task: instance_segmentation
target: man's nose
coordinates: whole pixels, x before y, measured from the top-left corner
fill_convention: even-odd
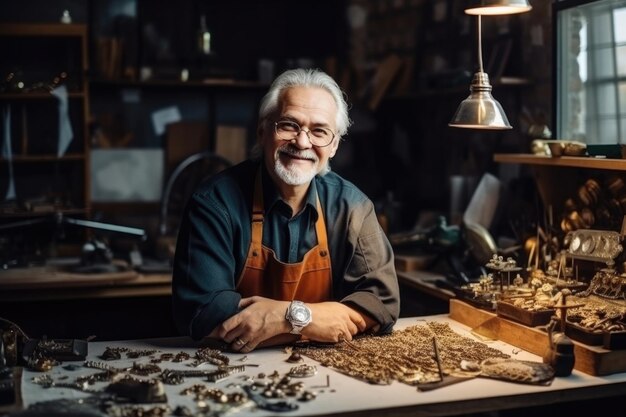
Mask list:
[[[312,144],[310,138],[310,131],[303,129],[301,129],[295,139],[296,143],[299,148],[308,148],[312,147]]]

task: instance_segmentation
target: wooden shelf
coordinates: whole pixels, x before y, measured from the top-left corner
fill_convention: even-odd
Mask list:
[[[30,92],[26,93],[0,93],[0,100],[40,100],[57,99],[57,97],[53,95],[49,92]],[[68,98],[84,98],[87,96],[82,92],[68,92]]]
[[[70,36],[87,37],[87,26],[83,24],[26,24],[17,23],[13,24],[4,24],[0,25],[0,36],[32,36],[36,37],[49,36]]]
[[[85,159],[85,154],[68,154],[61,157],[55,156],[57,155],[14,155],[12,158],[12,162],[16,163],[25,162],[44,162],[48,161],[52,162],[73,161],[80,161]],[[5,163],[9,161],[5,158],[0,158],[0,163]]]
[[[611,170],[626,171],[626,160],[620,159],[599,158],[587,157],[574,157],[568,156],[554,157],[530,154],[494,154],[494,161],[501,163],[511,163],[535,165],[562,167],[569,167],[591,169]]]
[[[52,215],[56,213],[67,214],[88,215],[90,207],[90,132],[89,87],[87,81],[89,70],[88,45],[88,26],[84,24],[38,23],[13,23],[0,24],[0,41],[5,49],[19,51],[13,58],[11,66],[22,70],[20,76],[28,87],[26,91],[8,89],[0,94],[0,103],[10,103],[18,105],[19,109],[12,115],[11,145],[13,149],[13,155],[10,161],[15,167],[14,184],[18,200],[46,201],[31,211],[20,211],[25,207],[20,204],[14,208],[4,206],[0,218],[4,224],[8,218],[27,218]],[[69,108],[66,113],[73,132],[73,137],[64,155],[57,156],[56,147],[50,144],[51,136],[54,141],[58,127],[58,116],[54,111],[56,97],[44,88],[35,88],[39,82],[52,81],[53,77],[66,71],[68,78],[63,82],[68,90]],[[54,195],[66,203],[61,207],[47,202],[48,195]],[[10,159],[0,157],[0,167],[6,168]]]

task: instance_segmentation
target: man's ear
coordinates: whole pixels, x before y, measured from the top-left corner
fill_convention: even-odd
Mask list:
[[[331,146],[330,155],[329,153],[329,158],[333,158],[335,155],[339,146],[340,138],[335,138],[330,146]]]

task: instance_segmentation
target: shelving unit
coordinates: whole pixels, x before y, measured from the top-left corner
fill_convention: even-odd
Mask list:
[[[4,58],[0,66],[0,73],[5,80],[0,87],[0,107],[10,110],[10,131],[11,159],[0,156],[0,192],[5,193],[11,179],[6,174],[12,166],[16,197],[14,201],[5,201],[0,208],[0,224],[21,217],[30,218],[58,213],[87,215],[90,211],[89,150],[89,88],[87,80],[88,63],[87,40],[87,26],[82,24],[2,24],[0,28],[0,52]],[[59,100],[51,91],[62,84],[67,90],[67,113],[73,137],[65,152],[58,156],[60,112]]]
[[[626,186],[622,186],[626,180],[626,160],[605,158],[563,156],[559,157],[542,156],[531,154],[494,154],[494,161],[500,163],[524,164],[530,167],[539,193],[545,208],[551,207],[557,224],[559,216],[568,217],[578,217],[581,210],[590,209],[594,216],[591,228],[611,229],[619,231],[626,213]],[[586,185],[589,180],[593,181],[600,189],[593,191]]]

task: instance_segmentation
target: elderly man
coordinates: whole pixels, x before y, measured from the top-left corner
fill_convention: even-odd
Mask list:
[[[253,158],[221,172],[203,183],[190,199],[181,224],[174,263],[173,292],[174,317],[180,331],[197,339],[205,337],[220,338],[235,351],[248,352],[257,347],[292,342],[301,337],[318,342],[338,342],[363,332],[390,332],[399,315],[399,292],[392,249],[377,220],[373,203],[353,184],[331,171],[329,164],[350,124],[347,105],[342,92],[334,80],[319,70],[287,70],[278,76],[261,102],[257,132],[258,139]]]

